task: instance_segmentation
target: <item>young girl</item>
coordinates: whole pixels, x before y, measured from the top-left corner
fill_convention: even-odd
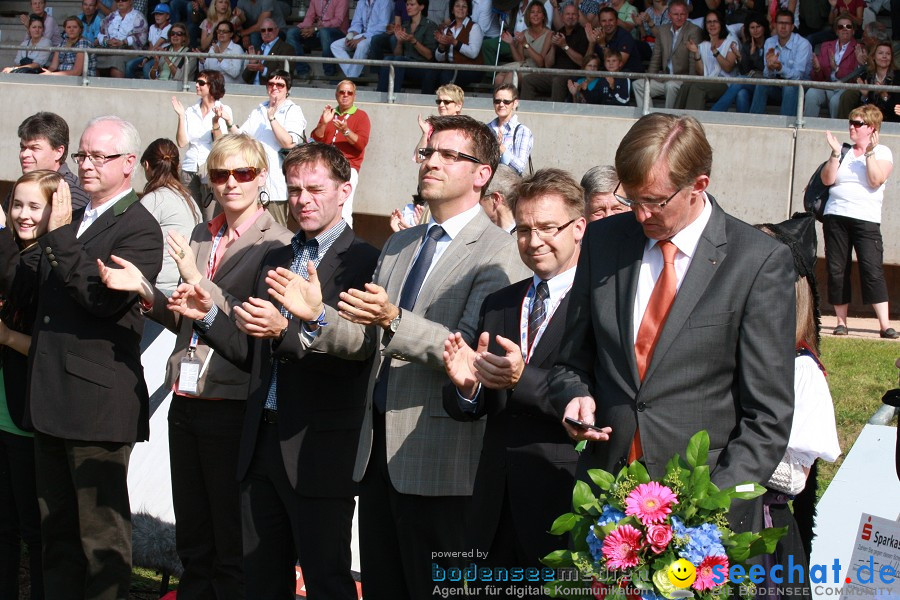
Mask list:
[[[27,355],[30,344],[32,327],[36,317],[34,292],[37,286],[37,266],[42,254],[36,240],[47,231],[53,196],[69,193],[68,186],[55,171],[37,170],[25,174],[16,182],[5,229],[0,232],[0,263],[15,274],[2,280],[12,282],[7,289],[0,290],[4,299],[0,314],[0,358],[2,362],[0,396],[0,519],[0,597],[17,597],[21,539],[28,548],[30,566],[31,598],[43,599],[40,522],[35,480],[33,435],[27,431],[26,396]]]

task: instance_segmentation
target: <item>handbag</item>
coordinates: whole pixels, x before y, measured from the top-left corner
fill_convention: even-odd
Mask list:
[[[810,179],[804,191],[803,204],[806,211],[813,214],[817,221],[823,221],[824,212],[829,196],[830,185],[826,185],[822,182],[821,173],[828,161],[824,161],[816,170]],[[842,146],[840,160],[842,161],[845,156],[852,146],[845,142]]]

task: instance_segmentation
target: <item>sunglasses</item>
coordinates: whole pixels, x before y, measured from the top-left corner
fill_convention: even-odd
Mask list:
[[[233,32],[232,30],[228,29],[219,29],[215,32],[218,34],[232,34]]]
[[[283,82],[267,82],[266,86],[268,87],[272,87],[278,89],[282,89],[286,87],[286,84]]]
[[[851,119],[850,121],[849,119],[849,125],[856,128],[860,128],[863,127],[867,125],[864,121],[856,120]]]
[[[260,32],[274,32],[275,30],[275,28],[262,28],[261,27]]]
[[[502,104],[504,105],[508,105],[512,104],[515,100],[511,100],[495,98],[494,97],[493,102],[494,105],[498,105]]]
[[[244,167],[235,169],[209,169],[209,179],[211,183],[219,185],[226,183],[232,175],[238,183],[247,183],[253,181],[257,176],[259,172],[257,168],[253,167]]]
[[[839,24],[837,25],[837,29],[842,30],[853,30],[854,26],[851,24],[843,23],[845,24]]]
[[[336,93],[341,96],[352,96],[356,93],[353,91],[344,91],[340,90]]]
[[[183,31],[173,30],[170,32],[170,36],[176,36],[174,35],[181,36],[185,36],[186,34],[187,33]]]
[[[453,104],[456,102],[452,100],[441,99],[439,98],[435,100],[435,104],[439,106],[442,105],[446,105]]]
[[[205,86],[209,83],[205,80],[199,79],[196,82],[196,84],[202,87],[203,86]]]

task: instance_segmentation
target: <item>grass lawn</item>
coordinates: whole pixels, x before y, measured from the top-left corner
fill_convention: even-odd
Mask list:
[[[886,390],[897,387],[898,381],[898,369],[893,365],[900,354],[900,346],[895,342],[877,340],[827,337],[822,340],[822,359],[828,374],[827,378],[834,403],[836,421],[841,449],[847,456],[863,427],[874,412],[882,405],[881,398]],[[843,461],[842,457],[833,464],[819,462],[819,497],[822,495]]]

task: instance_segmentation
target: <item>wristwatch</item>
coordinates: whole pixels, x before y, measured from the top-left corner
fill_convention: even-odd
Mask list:
[[[525,43],[524,46],[525,49],[529,49],[530,47],[531,46],[527,43]]]
[[[570,47],[567,45],[566,44],[563,48],[563,49],[566,53],[568,51]]]
[[[397,332],[399,328],[402,315],[402,309],[398,309],[398,315],[391,321],[389,325],[389,329],[392,334]]]

